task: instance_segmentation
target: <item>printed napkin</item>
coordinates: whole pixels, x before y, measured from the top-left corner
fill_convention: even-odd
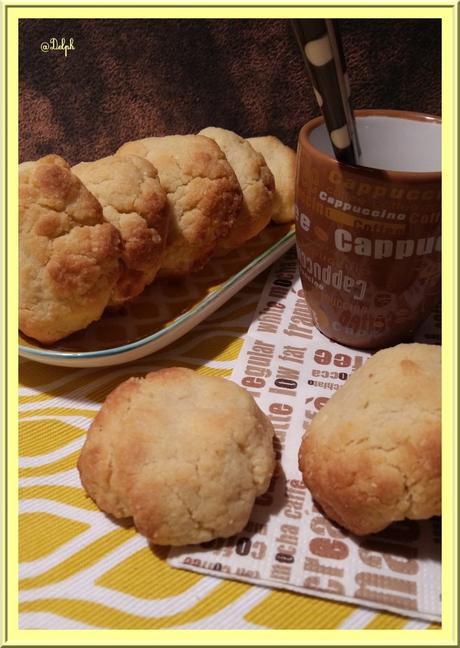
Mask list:
[[[267,492],[257,499],[249,522],[241,533],[229,539],[220,539],[197,546],[172,548],[167,561],[173,566],[224,578],[239,580],[273,588],[281,588],[319,597],[385,610],[424,620],[441,621],[441,529],[439,517],[421,522],[407,521],[396,523],[381,533],[359,538],[344,531],[325,517],[314,504],[298,470],[297,455],[302,436],[316,413],[357,368],[363,365],[370,354],[353,350],[330,341],[315,328],[309,308],[306,304],[297,270],[295,251],[291,251],[274,265],[260,298],[258,307],[230,378],[249,391],[263,411],[270,417],[276,433],[275,445],[279,461],[278,468]],[[418,331],[416,340],[427,343],[441,343],[440,311],[431,316]]]

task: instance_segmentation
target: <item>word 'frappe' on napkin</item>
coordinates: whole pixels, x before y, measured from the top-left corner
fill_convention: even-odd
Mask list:
[[[275,430],[278,467],[267,492],[257,499],[249,522],[241,533],[229,539],[220,539],[192,547],[172,548],[167,561],[173,566],[220,577],[239,580],[273,588],[282,588],[309,595],[386,610],[407,616],[432,621],[441,621],[441,527],[439,518],[419,522],[408,520],[394,524],[381,533],[365,537],[353,536],[326,518],[315,505],[302,480],[298,467],[298,451],[302,436],[316,413],[357,368],[363,365],[370,354],[345,347],[330,341],[315,328],[310,311],[304,299],[294,251],[290,251],[273,267],[261,296],[258,307],[230,379],[246,388],[271,420]],[[441,341],[440,311],[436,311],[420,328],[415,338],[418,342],[437,343]]]

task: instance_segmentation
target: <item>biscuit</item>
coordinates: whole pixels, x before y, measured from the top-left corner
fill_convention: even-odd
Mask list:
[[[99,319],[108,303],[119,273],[120,239],[117,231],[110,223],[104,223],[100,204],[71,171],[67,162],[57,155],[49,155],[36,161],[22,163],[19,168],[19,328],[26,335],[46,344],[51,344],[75,331],[86,327],[93,321]]]
[[[126,143],[118,150],[117,154],[136,154],[149,160],[158,170],[160,181],[167,193],[168,209],[170,217],[168,240],[159,275],[165,277],[182,277],[202,268],[215,250],[218,241],[227,234],[239,213],[242,199],[241,190],[233,171],[217,144],[208,138],[195,135],[174,135],[162,137],[153,137]]]
[[[295,197],[296,155],[295,151],[281,142],[278,138],[271,136],[248,138],[248,141],[256,151],[262,154],[267,164],[275,179],[275,191],[272,208],[271,218],[274,222],[281,223],[295,222],[295,213],[294,209]]]
[[[112,292],[111,305],[117,305],[133,298],[142,292],[145,286],[151,283],[157,274],[165,247],[168,221],[166,207],[166,194],[160,183],[156,169],[145,159],[137,156],[120,156],[107,157],[91,162],[83,162],[73,167],[72,171],[98,200],[102,207],[104,219],[116,227],[120,234],[122,243],[120,276]]]
[[[136,528],[154,544],[180,545],[203,542],[219,537],[228,537],[242,530],[247,523],[256,498],[268,489],[274,468],[273,428],[252,397],[240,386],[219,377],[200,375],[186,368],[167,368],[149,373],[143,378],[130,378],[118,386],[106,399],[90,428],[78,462],[78,467],[83,486],[100,509],[119,518],[132,517]]]
[[[273,176],[261,154],[256,152],[249,142],[231,131],[214,127],[209,127],[202,130],[199,134],[215,140],[226,156],[235,173],[243,193],[243,201],[239,217],[230,231],[229,235],[220,241],[218,246],[217,255],[222,255],[238,247],[257,235],[270,221],[275,184]]]
[[[441,349],[435,345],[404,344],[378,352],[353,374],[316,415],[303,438],[299,453],[299,465],[306,486],[328,516],[353,533],[360,535],[379,532],[393,522],[407,518],[417,520],[441,514]]]

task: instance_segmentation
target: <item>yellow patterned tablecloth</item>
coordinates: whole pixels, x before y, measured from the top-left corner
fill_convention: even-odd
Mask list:
[[[141,375],[154,368],[177,365],[193,368],[199,373],[228,376],[237,357],[267,275],[263,273],[218,311],[177,342],[162,351],[131,364],[103,369],[74,369],[54,367],[20,360],[20,384],[19,595],[20,628],[73,629],[97,628],[126,629],[190,628],[197,629],[323,629],[327,628],[418,629],[440,627],[389,614],[283,591],[277,591],[174,569],[166,564],[167,548],[153,548],[131,527],[122,526],[99,511],[80,486],[76,462],[87,429],[106,396],[119,382],[132,375]]]

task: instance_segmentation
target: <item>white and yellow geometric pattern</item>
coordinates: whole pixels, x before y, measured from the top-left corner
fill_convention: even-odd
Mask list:
[[[87,429],[105,397],[118,383],[132,375],[140,375],[160,366],[182,365],[204,374],[229,376],[242,344],[242,338],[250,323],[266,278],[266,272],[248,285],[219,310],[176,343],[133,364],[105,369],[71,369],[43,365],[20,360],[20,425],[19,608],[20,628],[73,629],[98,628],[113,629],[208,628],[231,629],[413,628],[439,627],[389,614],[381,614],[347,605],[282,591],[277,591],[174,569],[166,563],[167,548],[153,548],[131,527],[122,525],[100,512],[82,490],[76,468],[76,461]]]

